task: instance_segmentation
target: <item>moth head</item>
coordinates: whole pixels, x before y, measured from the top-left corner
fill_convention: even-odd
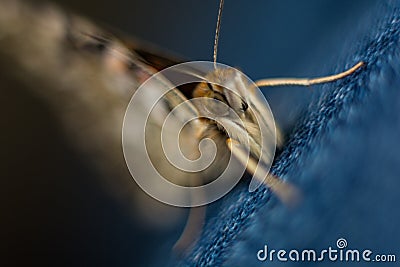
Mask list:
[[[249,152],[258,159],[260,155],[263,145],[275,146],[275,131],[274,122],[270,110],[266,107],[261,106],[263,102],[254,87],[254,84],[243,74],[239,71],[233,68],[217,68],[205,76],[205,81],[201,82],[195,89],[193,93],[193,97],[206,99],[196,106],[200,115],[218,117],[218,120],[224,123],[215,123],[221,131],[225,132],[232,138],[243,144],[247,144]],[[263,131],[264,137],[261,133],[261,129],[268,129]],[[267,157],[269,161],[273,155]],[[209,101],[210,97],[214,101]]]
[[[224,103],[241,117],[248,111],[249,106],[248,89],[247,80],[240,72],[230,68],[222,69],[218,68],[206,76],[206,80],[197,86],[194,92],[194,97],[203,97],[212,98]],[[221,107],[219,109],[215,109],[215,107],[207,107],[210,112],[217,112],[217,115],[228,115],[227,110]]]

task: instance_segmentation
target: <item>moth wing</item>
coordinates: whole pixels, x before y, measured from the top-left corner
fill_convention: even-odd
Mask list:
[[[122,205],[127,205],[127,210],[137,211],[142,210],[142,216],[147,218],[155,225],[160,221],[151,214],[165,214],[163,225],[180,217],[169,215],[182,212],[175,209],[167,209],[156,201],[151,201],[135,184],[127,170],[121,147],[121,130],[125,111],[130,99],[141,83],[159,70],[179,62],[174,56],[170,58],[162,52],[158,53],[156,49],[146,50],[147,45],[141,46],[140,42],[127,42],[123,41],[84,18],[67,13],[52,5],[36,5],[18,0],[14,1],[2,1],[0,11],[0,63],[3,74],[17,81],[27,91],[41,99],[64,128],[69,143],[79,151],[80,159],[94,167],[100,175],[98,181],[113,195],[120,199]],[[156,116],[151,118],[154,127],[158,132],[160,125],[156,121],[161,119]],[[169,103],[164,102],[165,113],[171,108]],[[161,117],[166,115],[162,112]]]

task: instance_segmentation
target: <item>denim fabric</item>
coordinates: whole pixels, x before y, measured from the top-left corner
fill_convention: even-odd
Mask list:
[[[399,262],[400,231],[398,226],[400,215],[397,205],[400,201],[400,158],[398,154],[400,130],[400,58],[399,49],[400,27],[400,1],[387,1],[364,18],[363,27],[354,36],[358,39],[344,45],[343,53],[331,64],[336,66],[335,71],[339,71],[363,59],[367,65],[362,70],[351,76],[339,81],[314,88],[316,96],[291,134],[285,147],[274,163],[272,173],[284,178],[297,185],[303,192],[304,198],[298,209],[290,210],[283,206],[267,189],[263,188],[253,193],[247,192],[247,183],[243,183],[224,199],[205,226],[205,232],[194,250],[180,264],[190,266],[299,266],[307,266],[311,263],[276,262],[259,262],[255,254],[267,244],[271,249],[323,249],[330,246],[335,248],[337,238],[346,238],[349,248],[370,249],[376,253],[396,254]],[[322,262],[316,265],[327,266],[338,263]],[[387,262],[386,266],[396,266]]]

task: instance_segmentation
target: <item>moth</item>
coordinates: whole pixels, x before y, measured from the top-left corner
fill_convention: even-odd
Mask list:
[[[134,181],[125,179],[128,175],[121,149],[121,133],[123,117],[129,101],[141,84],[161,70],[180,62],[180,59],[171,58],[138,43],[125,40],[107,32],[79,16],[67,15],[54,7],[48,6],[38,9],[19,1],[1,1],[4,8],[0,9],[1,56],[11,67],[10,73],[25,82],[30,89],[43,98],[60,117],[71,139],[98,169],[104,174],[107,185],[115,187],[115,191],[124,192],[140,206],[143,194],[135,190],[127,190]],[[271,164],[273,158],[263,156],[261,142],[266,141],[282,147],[279,126],[275,135],[261,137],[259,121],[255,117],[263,118],[263,103],[238,73],[217,67],[217,54],[222,12],[224,1],[220,0],[213,54],[214,69],[204,75],[204,81],[175,88],[161,100],[165,116],[153,114],[148,119],[148,150],[155,168],[173,182],[181,185],[194,186],[207,183],[224,170],[228,155],[232,155],[247,171],[269,188],[283,202],[290,205],[298,200],[298,190],[291,184],[261,169]],[[231,122],[229,131],[213,119],[202,118],[205,109],[214,110],[212,104],[192,105],[190,110],[198,114],[199,118],[196,124],[191,124],[178,136],[184,154],[195,158],[199,156],[199,144],[204,139],[211,139],[217,146],[217,158],[211,166],[204,171],[192,173],[174,169],[163,154],[160,136],[163,118],[179,104],[189,99],[207,98],[221,102],[233,110],[243,123],[237,123],[226,115],[225,120]],[[300,85],[307,86],[335,81],[353,74],[363,66],[364,62],[358,62],[354,67],[335,75],[311,79],[285,78],[260,80],[254,83],[259,87]],[[175,246],[178,251],[183,251],[191,245],[200,231],[205,215],[205,207],[191,208],[187,225]],[[215,84],[222,81],[228,81],[233,88],[233,92]],[[250,140],[248,145],[244,145],[242,140],[244,136]],[[186,116],[185,112],[180,114],[174,114],[176,118]],[[136,138],[130,140],[135,146]],[[267,125],[275,122],[265,121]],[[21,43],[21,35],[25,39]],[[145,114],[135,114],[140,117]]]
[[[273,175],[268,173],[268,167],[272,163],[273,157],[264,151],[265,143],[282,146],[282,139],[278,126],[276,136],[272,132],[273,117],[268,116],[260,96],[256,94],[253,87],[243,79],[240,73],[217,66],[217,54],[222,12],[224,1],[221,0],[218,14],[213,56],[214,68],[207,73],[200,75],[194,70],[182,70],[182,72],[204,80],[188,88],[173,88],[171,95],[166,94],[164,99],[167,113],[172,111],[175,106],[189,99],[204,98],[210,98],[223,103],[235,112],[238,118],[233,118],[223,107],[218,109],[216,103],[201,102],[196,104],[191,104],[181,113],[194,113],[194,117],[199,118],[190,125],[192,131],[187,132],[185,137],[191,139],[185,141],[183,146],[189,151],[189,155],[195,153],[201,141],[205,138],[213,140],[217,148],[217,157],[211,169],[194,173],[188,173],[169,169],[163,177],[172,176],[174,180],[183,179],[182,183],[196,179],[195,185],[203,181],[209,182],[210,175],[221,172],[227,165],[226,155],[231,153],[239,163],[243,165],[252,176],[266,185],[284,204],[291,205],[299,201],[300,194],[294,186]],[[311,79],[286,78],[274,79],[265,79],[254,82],[259,87],[294,85],[307,86],[335,81],[351,74],[358,70],[364,63],[359,61],[354,67],[334,75]],[[196,229],[191,221],[202,222],[204,215],[204,208],[193,208],[187,227],[175,247],[182,250],[190,244],[190,240],[196,235]],[[161,171],[170,167],[168,159],[158,156],[153,161],[154,165],[161,167]],[[164,126],[161,122],[151,129],[153,140],[161,138],[153,136],[155,132]],[[210,113],[228,122],[224,124],[214,119],[204,118]],[[151,147],[150,152],[154,152],[159,156],[162,145],[158,144]],[[260,123],[266,125],[269,131],[266,136],[262,136]],[[175,114],[177,120],[186,114]],[[230,90],[220,84],[230,84]],[[164,121],[167,114],[160,120]],[[250,157],[245,156],[249,151]],[[145,90],[151,91],[151,87]],[[248,143],[243,142],[247,139]]]

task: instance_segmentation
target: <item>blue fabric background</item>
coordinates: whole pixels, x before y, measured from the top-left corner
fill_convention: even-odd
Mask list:
[[[279,266],[278,262],[259,262],[255,254],[266,245],[274,249],[312,249],[321,250],[330,246],[335,248],[337,238],[345,238],[348,242],[348,247],[361,250],[370,249],[375,253],[400,254],[400,231],[398,227],[400,215],[397,205],[400,201],[398,190],[400,186],[400,163],[398,139],[400,135],[400,56],[399,52],[400,18],[399,1],[389,1],[371,10],[362,20],[362,28],[343,45],[342,54],[331,63],[333,71],[339,71],[363,59],[368,65],[353,76],[334,83],[314,88],[315,98],[306,110],[290,136],[287,145],[273,166],[272,172],[296,184],[304,192],[304,200],[296,210],[288,210],[264,189],[251,194],[247,192],[247,184],[243,184],[223,200],[221,206],[214,209],[212,217],[207,223],[203,237],[194,251],[182,262],[190,266]],[[309,263],[287,263],[281,266],[308,266]],[[329,261],[315,265],[330,266]],[[309,64],[322,63],[316,60]],[[392,263],[384,266],[397,266]]]

